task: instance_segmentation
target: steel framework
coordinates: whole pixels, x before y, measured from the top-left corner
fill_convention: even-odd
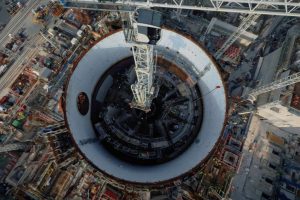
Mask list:
[[[153,46],[149,45],[145,45],[139,44],[141,45],[136,45],[132,47],[133,56],[135,61],[135,70],[137,78],[137,80],[135,84],[131,85],[131,87],[133,94],[134,98],[131,104],[129,104],[133,107],[146,111],[150,111],[151,104],[152,100],[155,97],[156,89],[154,84],[154,80],[153,75],[154,75],[156,66],[153,59]]]
[[[154,85],[154,74],[156,70],[156,65],[154,55],[153,45],[146,44],[149,41],[144,41],[138,37],[138,23],[136,20],[136,15],[138,15],[137,11],[133,11],[135,12],[130,12],[122,15],[122,18],[125,19],[127,25],[123,27],[124,35],[127,42],[132,44],[132,51],[135,63],[135,69],[137,81],[132,85],[131,84],[131,88],[133,95],[133,99],[129,106],[142,110],[146,112],[150,111],[151,103],[155,96],[155,92],[158,88]],[[158,26],[154,28],[159,28]]]
[[[229,47],[248,29],[251,25],[253,21],[254,23],[260,16],[260,14],[250,14],[245,18],[244,18],[237,29],[232,33],[219,50],[215,53],[215,57],[216,59],[220,59],[224,54]],[[264,5],[257,5],[257,8],[263,8],[265,9],[269,7],[270,6]]]
[[[204,34],[205,35],[209,34],[212,29],[214,25],[217,20],[217,18],[212,18]]]
[[[102,1],[100,2],[96,0],[64,0],[66,1],[61,1],[65,7],[79,7],[84,9],[99,10],[110,10],[129,11],[136,7],[146,7],[151,8],[156,7],[177,9],[178,16],[182,9],[212,11],[227,12],[248,13],[249,15],[245,18],[243,20],[239,26],[229,37],[222,46],[215,54],[215,59],[220,59],[229,47],[250,27],[252,22],[258,19],[261,14],[277,15],[292,16],[300,16],[300,0],[264,0],[221,0],[223,1],[215,0],[205,0],[201,1],[193,0],[167,0],[163,1],[153,0],[128,0]],[[206,35],[212,27],[214,22],[212,21],[207,29]]]
[[[220,59],[226,51],[241,35],[251,26],[252,22],[256,21],[259,17],[261,15],[257,14],[251,14],[244,18],[243,20],[239,26],[229,37],[218,51],[214,55],[216,59]]]
[[[63,5],[70,8],[75,7],[79,7],[83,9],[96,10],[108,10],[131,11],[137,7],[156,8],[154,7],[164,8],[168,8],[180,10],[185,9],[191,10],[212,11],[253,14],[276,15],[289,16],[293,16],[300,17],[300,0],[200,0],[143,0],[112,0],[108,1],[88,0],[60,0]]]
[[[280,79],[277,80],[268,84],[257,88],[252,90],[244,95],[242,96],[245,98],[247,98],[251,100],[255,100],[258,95],[262,94],[278,89],[300,82],[300,72],[296,73],[295,73],[287,77]]]
[[[61,0],[61,2],[66,8],[78,7],[91,10],[115,10],[127,12],[132,12],[136,7],[156,8],[154,7],[176,9],[179,11],[183,9],[193,10],[210,11],[241,13],[245,13],[249,14],[241,23],[232,35],[227,39],[223,45],[215,54],[215,59],[220,59],[225,52],[236,40],[242,34],[248,29],[253,21],[257,20],[261,14],[270,15],[276,15],[300,17],[300,0],[204,0],[200,1],[196,0],[163,0],[165,1],[157,0],[113,0],[109,1],[87,0]],[[300,73],[297,73],[285,78],[277,80],[271,83],[253,90],[249,93],[245,95],[250,99],[255,99],[258,95],[293,84],[300,81]],[[141,102],[145,99],[146,95],[144,91],[142,92],[141,88],[145,88],[147,92],[152,91],[144,83],[140,85],[133,85],[132,88],[135,98],[136,99]],[[210,69],[208,67],[201,73],[203,74]],[[153,78],[148,78],[148,80],[153,80]],[[209,32],[210,27],[208,29]],[[138,92],[140,91],[138,96]]]

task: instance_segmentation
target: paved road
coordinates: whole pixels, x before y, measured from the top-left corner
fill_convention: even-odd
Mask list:
[[[264,123],[261,122],[257,116],[253,116],[249,129],[246,141],[245,141],[243,149],[243,155],[240,167],[237,173],[234,177],[232,183],[233,191],[231,194],[231,198],[234,200],[251,200],[252,195],[255,196],[255,194],[250,195],[252,194],[245,193],[245,189],[246,183],[250,180],[247,180],[249,175],[248,176],[249,172],[254,156],[254,151],[249,150],[252,145],[256,143],[254,142],[258,136],[261,132],[266,131],[266,127],[264,127]]]
[[[2,47],[8,42],[9,38],[9,36],[7,35],[11,34],[13,35],[17,33],[22,26],[24,25],[25,21],[24,19],[28,17],[31,13],[31,10],[38,6],[41,1],[42,0],[29,0],[25,7],[20,10],[9,22],[3,30],[0,35],[0,43]]]
[[[33,24],[32,21],[31,10],[35,8],[41,4],[45,4],[49,2],[49,0],[29,0],[23,9],[17,13],[10,21],[0,35],[0,48],[4,46],[8,42],[9,38],[9,34],[15,35],[21,28],[25,27],[27,32],[29,36],[27,43],[24,48],[21,54],[16,56],[10,55],[16,59],[14,63],[9,68],[6,72],[0,79],[0,98],[6,94],[10,90],[8,89],[11,85],[17,78],[22,72],[25,67],[25,62],[27,62],[34,56],[38,53],[39,49],[35,47],[40,43],[44,42],[44,40],[38,33],[42,25]]]
[[[7,12],[5,2],[6,1],[2,0],[0,2],[0,23],[1,25],[6,24],[10,21],[11,17],[9,13]]]
[[[35,40],[26,45],[21,55],[17,57],[16,61],[13,64],[1,78],[0,81],[0,97],[5,95],[6,91],[7,93],[6,88],[10,87],[11,85],[17,78],[22,72],[26,66],[25,62],[28,62],[32,58],[40,51],[39,48],[34,48],[33,45],[36,46],[46,41],[40,35],[36,35],[38,36],[34,36]]]

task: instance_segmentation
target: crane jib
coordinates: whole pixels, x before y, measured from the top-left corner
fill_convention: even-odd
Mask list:
[[[159,0],[146,0],[142,1],[132,0],[113,0],[109,1],[87,0],[60,0],[61,4],[65,7],[73,8],[78,7],[82,9],[95,10],[120,11],[128,12],[133,10],[138,7],[151,8],[159,8],[182,9],[190,10],[213,11],[221,12],[244,13],[253,14],[274,15],[289,16],[300,17],[300,4],[295,1],[288,1],[276,0],[272,1],[268,0],[227,0],[221,1],[217,0],[197,1],[199,0],[191,1],[184,1],[186,0],[176,1],[170,0],[163,3]]]

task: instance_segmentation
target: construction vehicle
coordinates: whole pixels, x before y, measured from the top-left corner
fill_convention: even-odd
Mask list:
[[[44,24],[46,21],[46,19],[49,13],[49,9],[48,6],[43,5],[38,7],[37,8],[32,10],[33,16],[33,23],[38,24]]]

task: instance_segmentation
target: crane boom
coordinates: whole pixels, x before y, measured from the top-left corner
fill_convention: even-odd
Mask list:
[[[215,57],[216,59],[220,59],[224,54],[229,47],[248,29],[254,21],[255,22],[260,16],[260,14],[250,14],[245,18],[244,18],[237,29],[232,33],[219,50],[215,53]],[[262,8],[266,9],[270,6],[266,5],[259,5],[255,6],[258,8]]]
[[[285,1],[281,0],[214,0],[206,0],[202,1],[196,0],[184,0],[179,3],[175,0],[167,0],[162,2],[161,0],[108,0],[104,1],[94,0],[59,0],[66,8],[78,8],[92,10],[108,10],[129,11],[133,11],[136,7],[153,8],[166,8],[182,10],[181,9],[193,10],[208,11],[229,12],[234,13],[257,14],[272,15],[291,16],[300,17],[300,3],[296,0]]]
[[[221,1],[211,0],[206,2],[202,1],[202,2],[190,0],[182,0],[178,3],[177,0],[171,0],[161,3],[155,0],[143,0],[139,1],[135,0],[109,1],[85,0],[61,0],[65,7],[80,7],[81,9],[100,10],[107,10],[130,11],[138,6],[143,7],[154,8],[152,7],[168,8],[180,10],[184,9],[210,11],[248,13],[249,15],[245,18],[243,20],[239,26],[229,37],[222,46],[215,54],[215,59],[220,59],[231,45],[251,26],[252,22],[257,20],[261,14],[280,15],[290,16],[292,13],[294,17],[295,15],[300,16],[300,12],[297,11],[298,7],[293,4],[293,7],[290,7],[293,2],[289,2],[285,1],[285,7],[284,11],[279,11],[282,6],[282,2],[272,1],[258,1],[256,0],[247,2],[247,5],[244,5],[246,2],[243,0],[229,0]],[[207,30],[209,31],[212,27],[208,27]],[[236,5],[243,5],[240,7]],[[274,10],[275,6],[278,8]],[[213,23],[209,24],[212,26]]]
[[[259,95],[278,89],[300,82],[300,72],[298,72],[284,78],[276,80],[275,81],[265,85],[252,90],[248,93],[244,94],[243,97],[246,98],[254,100]]]
[[[251,26],[252,22],[256,21],[259,17],[261,15],[257,14],[251,14],[244,18],[243,20],[239,26],[229,37],[218,51],[214,55],[216,59],[220,59],[226,51],[241,35]]]

